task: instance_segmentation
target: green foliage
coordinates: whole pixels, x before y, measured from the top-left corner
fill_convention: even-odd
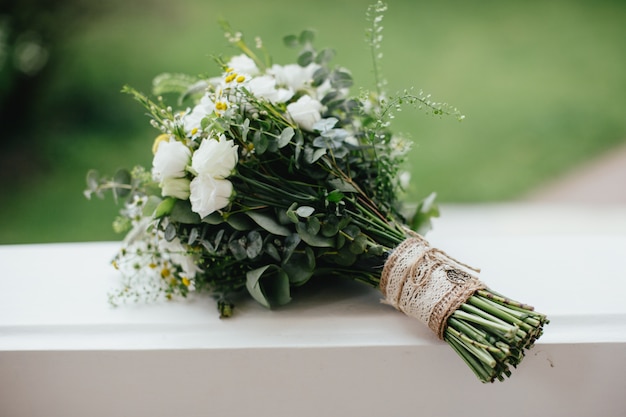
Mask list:
[[[275,265],[265,265],[265,266],[252,270],[247,273],[246,287],[251,296],[262,305],[268,308],[287,304],[291,299],[289,278],[286,272],[282,269]]]

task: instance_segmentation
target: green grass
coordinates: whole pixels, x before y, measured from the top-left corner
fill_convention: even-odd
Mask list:
[[[433,118],[408,107],[396,116],[395,129],[410,136],[415,143],[411,156],[412,184],[407,199],[415,200],[435,190],[441,202],[478,202],[516,199],[545,182],[626,140],[623,110],[626,106],[626,55],[623,50],[626,33],[626,4],[618,1],[570,1],[484,2],[390,0],[385,20],[383,69],[391,93],[411,86],[433,94],[434,99],[454,104],[468,117],[461,123],[445,118]],[[126,83],[148,92],[152,77],[161,72],[214,73],[215,67],[210,55],[231,53],[216,22],[222,16],[250,38],[260,35],[278,63],[292,62],[296,52],[282,47],[282,37],[310,27],[317,30],[317,47],[335,47],[337,54],[336,63],[350,68],[359,88],[373,88],[369,52],[363,40],[365,25],[364,13],[370,1],[255,1],[224,2],[192,0],[177,2],[144,0],[142,7],[120,6],[119,10],[90,23],[64,47],[66,59],[63,70],[51,84],[45,104],[51,114],[70,115],[80,122],[73,126],[53,127],[46,133],[44,161],[47,168],[8,184],[0,197],[0,243],[15,243],[115,239],[110,226],[116,211],[111,201],[86,201],[82,195],[85,172],[92,167],[109,174],[117,167],[150,164],[150,148],[154,134],[141,108],[118,90]],[[64,104],[81,102],[80,112]]]

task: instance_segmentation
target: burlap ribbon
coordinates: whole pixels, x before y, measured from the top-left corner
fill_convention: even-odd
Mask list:
[[[447,321],[451,314],[467,301],[475,291],[487,287],[470,272],[479,272],[479,270],[468,266],[452,258],[439,249],[432,248],[427,241],[417,234],[412,234],[391,253],[384,266],[380,284],[380,288],[384,297],[383,301],[410,316],[418,319],[428,326],[439,338],[443,339]]]

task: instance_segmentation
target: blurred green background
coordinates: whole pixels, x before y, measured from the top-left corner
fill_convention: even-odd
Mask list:
[[[152,0],[95,2],[84,0],[4,0],[0,8],[0,118],[2,133],[0,156],[0,243],[56,242],[119,239],[110,228],[117,209],[111,200],[87,201],[82,194],[85,174],[90,167],[111,175],[116,168],[151,164],[151,147],[155,132],[140,106],[119,91],[125,83],[149,93],[152,77],[162,72],[217,73],[211,56],[232,53],[217,22],[223,17],[250,40],[259,35],[277,63],[293,63],[296,51],[282,47],[282,37],[306,29],[316,29],[318,48],[333,47],[337,53],[335,63],[350,68],[356,81],[355,95],[360,89],[374,88],[369,51],[364,41],[366,8],[373,0],[262,1]],[[384,18],[383,69],[391,93],[411,86],[432,94],[435,100],[451,102],[467,116],[464,122],[430,116],[407,107],[397,115],[395,130],[409,135],[415,143],[411,156],[412,185],[406,200],[416,200],[436,190],[440,202],[487,202],[519,199],[535,187],[626,141],[626,1],[450,1],[388,0],[389,9]]]

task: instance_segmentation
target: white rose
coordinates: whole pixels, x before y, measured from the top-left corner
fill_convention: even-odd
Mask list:
[[[284,85],[295,91],[301,90],[309,87],[315,72],[321,66],[313,63],[305,67],[303,67],[297,64],[290,64],[283,66],[274,64],[268,72],[274,75],[279,85]]]
[[[162,196],[169,196],[184,200],[188,199],[190,195],[190,180],[186,178],[164,178],[160,184]]]
[[[232,140],[228,140],[222,135],[219,140],[213,139],[204,139],[197,150],[194,153],[192,157],[191,166],[197,175],[207,175],[219,179],[223,179],[230,176],[238,161],[237,147]]]
[[[249,81],[247,87],[254,96],[265,99],[273,103],[283,103],[290,99],[293,96],[294,92],[283,88],[276,88],[276,80],[271,75],[264,75],[262,76],[256,77]]]
[[[166,178],[180,178],[185,176],[185,170],[191,159],[191,152],[189,148],[179,141],[173,140],[160,142],[153,159],[153,175],[156,180],[160,181]]]
[[[304,130],[313,131],[313,125],[322,118],[320,112],[323,104],[307,95],[302,95],[295,103],[290,103],[287,107],[287,111],[291,119],[296,123]]]
[[[190,200],[192,207],[192,211],[196,212],[203,218],[216,211],[227,206],[233,191],[232,183],[228,180],[215,178],[209,175],[204,174],[198,176],[191,181],[190,188]]]
[[[259,74],[259,70],[255,63],[251,58],[244,54],[242,54],[237,56],[233,56],[230,60],[227,65],[228,67],[232,68],[235,73],[243,73],[248,74],[252,76]]]

